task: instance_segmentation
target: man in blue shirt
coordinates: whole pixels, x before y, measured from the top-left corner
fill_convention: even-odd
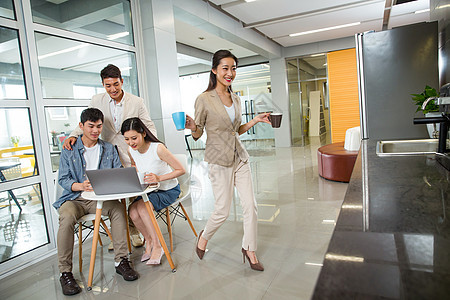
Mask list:
[[[53,205],[59,212],[59,227],[57,236],[58,264],[61,274],[60,281],[64,295],[74,295],[81,291],[72,274],[72,262],[75,224],[83,215],[96,212],[96,201],[85,200],[81,196],[82,191],[92,191],[92,187],[86,176],[86,170],[99,169],[118,168],[122,166],[117,152],[113,145],[99,139],[104,119],[103,114],[98,108],[87,108],[82,113],[79,125],[83,132],[82,136],[76,142],[73,147],[73,151],[62,150],[60,162],[58,183],[64,188],[62,195]],[[126,222],[123,207],[119,201],[104,201],[102,213],[109,217],[111,224],[111,231],[114,245],[116,273],[121,274],[126,281],[136,280],[138,276],[137,272],[131,268],[127,255]]]

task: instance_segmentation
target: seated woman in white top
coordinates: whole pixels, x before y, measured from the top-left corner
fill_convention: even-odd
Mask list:
[[[129,146],[128,151],[131,161],[131,165],[136,167],[137,171],[141,174],[145,174],[144,179],[144,183],[150,183],[159,182],[160,184],[158,191],[148,193],[150,204],[157,211],[158,211],[174,203],[180,194],[180,187],[176,178],[184,174],[185,170],[182,165],[174,156],[149,130],[139,118],[129,118],[122,123],[121,132]],[[146,242],[146,249],[141,259],[142,262],[147,261],[147,265],[155,265],[161,263],[161,259],[164,253],[143,201],[141,197],[137,197],[129,207],[129,214],[135,225],[145,238]]]

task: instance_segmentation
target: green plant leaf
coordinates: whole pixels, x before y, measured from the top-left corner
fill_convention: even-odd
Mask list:
[[[439,93],[433,88],[427,85],[426,84],[424,91],[420,94],[411,94],[412,98],[412,99],[418,107],[417,108],[416,112],[421,111],[425,114],[430,112],[439,111],[439,106],[434,103],[434,101],[430,101],[422,111],[422,106],[423,104],[426,100],[427,99],[431,97],[438,97]]]

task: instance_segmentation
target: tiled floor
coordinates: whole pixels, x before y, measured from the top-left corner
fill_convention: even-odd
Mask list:
[[[195,239],[187,223],[178,218],[174,226],[174,261],[177,266],[177,273],[171,273],[167,259],[163,258],[162,266],[151,267],[139,262],[143,248],[134,248],[131,258],[141,278],[134,282],[125,282],[115,271],[113,265],[113,253],[104,248],[98,247],[93,291],[89,292],[85,290],[71,299],[254,299],[310,299],[329,240],[348,184],[327,181],[318,177],[316,152],[319,143],[304,147],[280,148],[249,147],[255,191],[259,209],[258,248],[257,255],[266,268],[264,272],[251,271],[248,264],[242,264],[241,244],[242,232],[242,216],[239,204],[233,204],[229,219],[220,229],[208,244],[209,251],[201,262],[194,253]],[[56,257],[52,257],[0,281],[0,299],[64,299],[60,286]],[[185,203],[198,232],[203,228],[214,204],[205,163],[201,161],[202,151],[194,151],[192,170],[192,202]],[[83,274],[78,271],[76,253],[73,273],[81,286],[86,285],[89,266],[90,242],[84,243]]]

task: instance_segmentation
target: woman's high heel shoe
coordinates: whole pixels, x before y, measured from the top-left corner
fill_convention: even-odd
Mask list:
[[[149,254],[148,255],[145,251],[141,258],[141,262],[144,262],[150,259],[151,255],[151,250]],[[147,247],[151,247],[146,243],[145,244],[146,246],[145,247],[146,249],[144,250],[147,250]]]
[[[200,260],[202,260],[203,257],[205,253],[205,250],[201,250],[198,246],[200,239],[201,236],[204,230],[202,230],[199,234],[196,247],[196,253]]]
[[[157,265],[161,264],[161,259],[164,254],[165,254],[163,249],[161,249],[161,253],[159,259],[149,259],[146,264],[149,265]]]
[[[247,257],[247,259],[249,262],[251,269],[259,271],[264,271],[264,268],[262,264],[258,261],[257,263],[253,264],[250,259],[248,255],[246,250],[243,247],[242,249],[243,259],[243,263],[245,263],[245,257]]]
[[[151,255],[151,254],[144,253],[141,258],[141,262],[144,262],[150,259]]]

